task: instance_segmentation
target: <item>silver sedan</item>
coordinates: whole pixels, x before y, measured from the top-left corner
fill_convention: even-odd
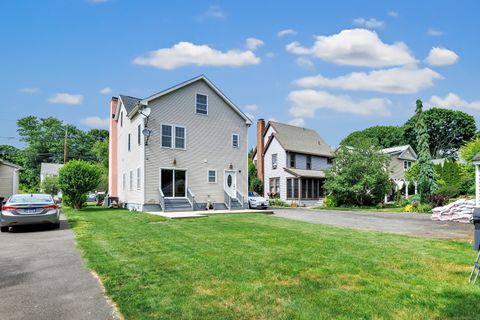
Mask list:
[[[8,200],[2,205],[0,215],[0,232],[6,232],[13,226],[39,224],[47,224],[51,225],[55,228],[59,228],[60,224],[60,212],[59,208],[50,195],[44,194],[15,194],[8,198]]]

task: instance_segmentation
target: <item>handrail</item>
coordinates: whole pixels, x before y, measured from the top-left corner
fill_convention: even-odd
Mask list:
[[[187,187],[187,199],[190,204],[191,205],[193,210],[195,210],[195,196],[189,187],[188,189]]]
[[[231,210],[231,198],[229,194],[224,190],[224,201],[226,206],[228,210]]]
[[[166,211],[165,210],[165,197],[163,192],[160,187],[158,188],[159,192],[159,196],[160,194],[159,200],[162,212]]]
[[[236,192],[238,201],[239,201],[242,207],[243,210],[244,206],[244,197],[242,193],[237,190]]]

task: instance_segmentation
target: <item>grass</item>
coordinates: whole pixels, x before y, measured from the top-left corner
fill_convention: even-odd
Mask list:
[[[97,271],[108,292],[126,319],[418,319],[480,319],[477,307],[480,297],[480,287],[469,287],[466,282],[475,254],[468,243],[451,241],[425,239],[373,232],[365,232],[299,222],[261,214],[241,215],[216,215],[200,219],[166,220],[159,217],[140,213],[89,207],[81,211],[69,209],[65,211],[89,267]]]

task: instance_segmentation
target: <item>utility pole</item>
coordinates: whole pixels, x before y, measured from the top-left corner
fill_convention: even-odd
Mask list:
[[[64,165],[67,161],[67,138],[68,132],[68,128],[66,125],[65,129],[64,146]]]

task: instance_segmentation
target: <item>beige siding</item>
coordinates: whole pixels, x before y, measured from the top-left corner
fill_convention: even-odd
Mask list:
[[[6,165],[0,164],[0,197],[7,198],[13,194],[18,193],[18,172],[15,168]]]
[[[151,113],[148,125],[153,131],[148,144],[145,148],[145,204],[159,204],[159,180],[160,168],[168,168],[187,169],[187,184],[195,195],[197,203],[206,203],[209,199],[214,202],[224,202],[224,171],[229,169],[230,163],[237,172],[237,189],[246,197],[248,188],[247,151],[247,126],[244,119],[237,113],[203,81],[200,80],[152,101],[149,105]],[[182,126],[186,128],[186,150],[160,148],[160,127],[161,123]],[[196,93],[206,94],[208,98],[208,115],[195,114],[195,99]],[[217,183],[212,184],[207,182],[207,173],[209,169],[217,171]],[[240,148],[232,148],[232,133],[240,134]]]

